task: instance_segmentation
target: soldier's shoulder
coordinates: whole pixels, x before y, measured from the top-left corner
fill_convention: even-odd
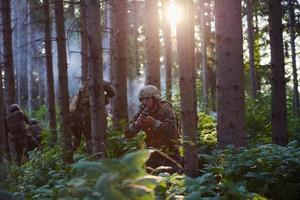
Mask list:
[[[163,101],[160,101],[161,108],[164,110],[169,110],[167,111],[172,110],[173,110],[173,106],[171,102],[165,100],[161,100]]]

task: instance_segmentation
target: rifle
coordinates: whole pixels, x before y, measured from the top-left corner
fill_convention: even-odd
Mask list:
[[[145,118],[143,117],[149,116],[149,113],[147,109],[145,109],[145,105],[143,104],[141,104],[139,109],[134,119],[132,120],[135,121],[140,117]]]

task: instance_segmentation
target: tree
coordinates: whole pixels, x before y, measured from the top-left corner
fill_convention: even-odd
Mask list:
[[[146,84],[149,84],[154,85],[158,88],[160,88],[160,65],[159,34],[159,30],[158,11],[157,0],[145,0],[145,25],[146,47],[147,67],[146,80]]]
[[[8,142],[8,135],[5,129],[5,117],[4,100],[2,80],[2,65],[0,65],[0,139],[1,137],[0,144],[0,156],[4,156],[5,158],[10,159],[9,147]]]
[[[209,23],[208,18],[208,14],[209,10],[208,9],[209,1],[205,0],[201,1],[199,1],[200,13],[199,12],[200,17],[201,43],[201,64],[203,88],[203,91],[204,107],[206,113],[208,110],[208,70],[207,53],[207,49],[208,31],[208,27],[207,23]]]
[[[294,112],[295,116],[300,117],[300,108],[299,97],[298,84],[298,80],[297,76],[298,76],[297,72],[296,59],[295,40],[296,35],[295,34],[295,20],[294,5],[294,1],[292,0],[288,0],[288,4],[289,20],[289,26],[290,38],[291,52],[292,60],[293,78],[293,104]]]
[[[81,45],[81,68],[82,80],[82,84],[87,80],[88,76],[88,54],[87,56],[88,50],[88,46],[87,29],[86,31],[87,25],[87,21],[85,0],[80,0],[80,27]]]
[[[4,78],[5,82],[6,96],[7,94],[6,104],[11,104],[15,103],[16,98],[15,91],[15,79],[13,61],[12,37],[11,18],[11,1],[9,0],[3,0],[5,1],[1,1],[1,9],[3,28],[3,43],[4,55],[5,76]]]
[[[64,152],[63,157],[64,161],[68,163],[73,162],[73,156],[72,145],[71,134],[69,124],[69,107],[68,84],[67,63],[65,37],[64,14],[63,0],[56,0],[55,3],[55,18],[56,26],[57,40],[58,62],[59,84],[60,99],[61,113],[61,117],[62,125],[61,123],[62,133],[62,139],[61,137]]]
[[[164,56],[166,75],[166,83],[165,81],[166,87],[166,96],[167,100],[171,101],[172,97],[172,51],[171,32],[171,27],[169,21],[168,23],[167,15],[168,1],[166,0],[162,0],[163,18],[163,28],[164,48]]]
[[[20,99],[20,106],[23,108],[28,108],[28,84],[27,69],[29,57],[28,55],[29,49],[29,31],[28,12],[28,1],[17,1],[17,12],[18,14],[16,31],[18,32],[17,45],[18,51],[16,52],[20,55],[17,55],[17,73],[18,87],[17,85],[18,91],[18,103]]]
[[[44,0],[44,5],[45,35],[45,49],[46,59],[47,79],[48,105],[49,121],[49,125],[51,133],[51,141],[53,144],[56,143],[57,139],[57,129],[56,118],[55,97],[54,83],[53,70],[52,51],[51,34],[51,30],[50,11],[49,0]]]
[[[113,67],[111,80],[116,93],[115,97],[112,100],[112,104],[113,122],[115,128],[120,128],[120,122],[128,121],[128,113],[127,90],[127,79],[128,75],[127,58],[128,52],[127,54],[128,44],[128,9],[127,0],[113,0],[114,16],[114,34],[115,32],[114,38],[115,44],[113,45],[115,49],[114,50],[114,64],[111,66]]]
[[[102,157],[105,157],[107,148],[106,147],[107,143],[106,138],[107,137],[106,130],[106,115],[104,97],[103,83],[103,79],[102,44],[102,39],[100,23],[100,4],[99,0],[86,0],[87,26],[87,30],[89,41],[89,49],[88,53],[89,59],[89,74],[90,72],[89,87],[90,104],[91,114],[91,132],[93,144],[93,153],[98,154]]]
[[[217,67],[216,71],[217,75],[217,125],[218,145],[220,148],[224,148],[230,144],[237,146],[246,146],[245,123],[245,105],[244,82],[243,52],[242,45],[242,32],[241,9],[241,0],[215,0],[216,26],[216,59]]]
[[[195,58],[190,54],[192,53],[191,48],[195,45],[191,44],[195,41],[191,38],[190,29],[190,17],[192,17],[190,8],[191,8],[190,4],[188,0],[178,0],[179,5],[183,10],[183,18],[177,25],[177,48],[179,64],[180,78],[180,101],[181,109],[182,127],[184,142],[184,159],[185,173],[190,176],[195,177],[198,173],[198,161],[196,148],[194,144],[196,139],[197,126],[195,118],[194,98],[194,94],[195,80],[193,76],[195,69],[192,58]]]
[[[248,36],[248,40],[249,58],[250,78],[251,82],[251,94],[252,98],[256,98],[257,94],[256,72],[254,56],[254,39],[253,32],[254,34],[253,25],[253,0],[247,0],[247,20],[248,30],[247,28]]]
[[[28,30],[28,42],[27,46],[28,48],[28,52],[27,74],[27,86],[28,92],[27,90],[28,96],[28,109],[29,115],[31,114],[33,107],[33,70],[35,66],[34,58],[35,56],[35,28],[33,23],[32,14],[29,14],[28,19],[27,32]],[[28,12],[26,13],[30,13],[33,9],[32,2],[28,2],[28,8],[27,6]]]
[[[282,20],[281,0],[268,0],[269,16],[269,28],[271,51],[271,68],[272,80],[271,78],[272,86],[271,84],[272,90],[272,139],[275,144],[282,145],[286,145],[288,141],[287,126],[286,96],[286,88],[284,62],[283,42],[282,31]]]

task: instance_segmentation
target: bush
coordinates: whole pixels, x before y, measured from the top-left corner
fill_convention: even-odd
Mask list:
[[[94,199],[113,200],[118,199],[122,200],[147,199],[151,200],[155,198],[155,188],[159,185],[164,183],[162,177],[149,175],[146,173],[144,165],[150,155],[149,151],[144,150],[128,154],[120,160],[115,159],[95,161],[92,162],[88,161],[80,161],[75,164],[74,167],[79,172],[78,176],[68,183],[70,189],[74,195],[74,199]]]
[[[12,164],[9,168],[9,175],[6,181],[10,191],[24,193],[26,198],[32,199],[51,198],[55,198],[60,192],[64,190],[65,185],[74,173],[72,173],[70,166],[65,164],[62,159],[61,150],[58,146],[51,149],[46,149],[42,151],[35,150],[30,153],[30,161],[29,161],[20,167]]]
[[[251,192],[256,193],[271,199],[298,199],[300,192],[300,149],[297,142],[291,142],[288,147],[284,147],[276,145],[263,145],[247,149],[237,149],[230,147],[223,151],[216,152],[214,156],[215,158],[206,166],[205,170],[214,174],[219,179],[223,186],[230,185],[242,184],[245,189]]]

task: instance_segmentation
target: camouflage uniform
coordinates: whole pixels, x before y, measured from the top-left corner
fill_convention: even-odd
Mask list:
[[[150,116],[159,121],[159,126],[155,126],[143,125],[141,127],[137,126],[134,122],[139,118],[140,112],[139,112],[134,116],[129,125],[125,130],[125,137],[128,138],[135,136],[139,131],[144,131],[146,134],[146,139],[145,141],[147,148],[153,148],[158,149],[169,157],[169,158],[156,151],[152,153],[149,159],[146,164],[150,167],[154,169],[160,166],[169,166],[173,168],[165,171],[172,173],[179,172],[182,164],[182,159],[179,153],[179,136],[180,138],[176,115],[170,102],[166,101],[161,101],[159,100],[156,107],[148,113]]]
[[[27,130],[26,126],[29,122],[29,120],[27,116],[22,112],[17,104],[13,104],[9,106],[9,110],[5,119],[7,129],[9,133],[10,142],[11,142],[13,149],[17,155],[16,156],[16,161],[20,166],[22,157],[27,147]]]
[[[72,132],[72,133],[75,138],[74,145],[74,150],[75,148],[76,150],[80,143],[81,139],[82,132],[86,140],[87,150],[88,154],[92,154],[92,146],[91,129],[90,106],[89,97],[89,93],[87,83],[79,90],[78,94],[73,98],[73,99],[70,105],[70,125]],[[104,83],[105,101],[105,105],[107,105],[112,97],[116,94],[110,83],[104,80],[103,85]]]
[[[28,133],[28,146],[27,150],[32,150],[41,146],[41,135],[42,129],[39,124],[38,124],[36,120],[31,119],[29,122]]]

